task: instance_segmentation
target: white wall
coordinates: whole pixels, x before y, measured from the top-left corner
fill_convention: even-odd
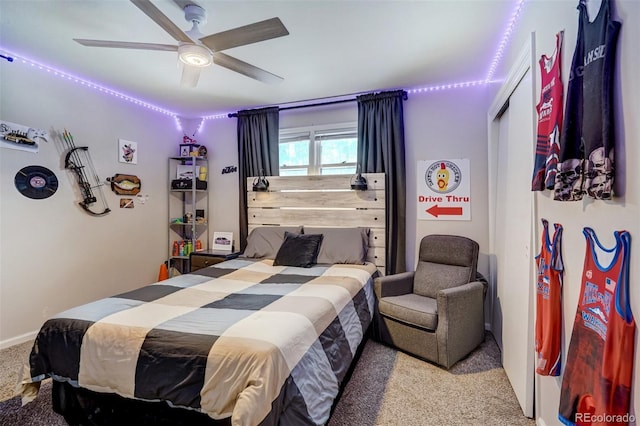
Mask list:
[[[479,271],[486,275],[488,271],[488,256],[489,238],[488,234],[487,161],[487,124],[483,115],[486,110],[489,88],[485,86],[446,90],[412,95],[405,103],[405,114],[407,185],[407,225],[408,257],[411,267],[414,267],[420,240],[426,235],[434,233],[443,233],[463,235],[477,241],[480,246]],[[470,159],[471,221],[458,221],[442,219],[434,220],[417,220],[417,183],[416,170],[418,161],[442,159]]]
[[[134,209],[119,209],[119,198],[106,186],[104,190],[112,213],[102,217],[91,217],[78,206],[79,196],[78,187],[71,172],[64,169],[64,151],[56,139],[41,144],[38,154],[0,148],[0,348],[30,339],[49,316],[73,306],[132,289],[156,281],[160,264],[167,258],[167,156],[176,155],[182,135],[170,117],[103,94],[20,63],[0,61],[0,120],[7,121],[47,130],[52,134],[67,129],[73,134],[77,146],[88,146],[90,155],[100,178],[104,179],[117,173],[137,175],[141,180],[142,193],[150,195],[145,205],[136,203]],[[14,187],[14,178],[19,169],[29,165],[42,165],[56,173],[59,183],[58,191],[48,199],[36,200],[24,197]],[[118,138],[138,142],[138,165],[118,163]]]
[[[593,228],[603,243],[610,247],[613,243],[613,230],[628,229],[632,237],[630,281],[631,307],[637,318],[640,313],[640,292],[638,288],[640,256],[637,240],[640,235],[640,174],[637,165],[640,160],[640,125],[637,119],[640,115],[640,81],[637,77],[640,61],[637,45],[640,35],[640,3],[636,0],[614,0],[618,19],[623,22],[618,45],[618,55],[616,78],[616,133],[622,145],[616,152],[619,183],[625,188],[614,200],[605,202],[588,199],[578,202],[554,202],[550,191],[535,194],[536,211],[535,216],[537,235],[541,234],[540,217],[564,225],[562,252],[565,264],[563,295],[564,327],[564,364],[578,301],[585,248],[585,240],[582,234],[583,227],[588,226]],[[562,64],[565,92],[577,34],[577,1],[555,1],[533,0],[526,4],[511,46],[496,76],[505,75],[529,35],[535,31],[536,43],[536,57],[553,51],[556,31],[565,30]],[[561,378],[537,377],[536,390],[536,418],[539,425],[560,425],[557,416],[560,394]],[[638,407],[640,403],[638,388],[640,380],[635,373],[632,391],[632,407]],[[639,366],[640,354],[636,337],[635,367]],[[536,67],[536,93],[540,90],[539,71]],[[539,251],[539,238],[536,238],[536,251]]]
[[[237,118],[221,118],[223,119],[208,120],[203,123],[202,130],[198,138],[199,142],[207,147],[209,160],[210,222],[210,237],[213,231],[234,232],[234,245],[237,251],[239,247],[237,240],[239,233],[239,207],[238,203],[239,189],[239,172],[222,174],[222,170],[228,166],[238,166],[237,133]]]
[[[415,268],[420,240],[426,235],[436,233],[462,235],[477,241],[480,247],[478,271],[487,277],[489,270],[488,185],[487,164],[487,125],[485,116],[490,88],[485,86],[480,86],[410,95],[405,105],[406,180],[407,184],[407,259],[410,271]],[[418,161],[441,159],[469,159],[470,171],[471,220],[467,221],[446,220],[441,217],[437,220],[417,220],[417,183],[416,170]],[[490,328],[491,309],[493,305],[489,296],[494,293],[490,290],[485,301],[485,325]]]

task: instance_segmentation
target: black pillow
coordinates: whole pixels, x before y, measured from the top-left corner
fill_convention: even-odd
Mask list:
[[[320,246],[323,238],[323,234],[298,234],[285,232],[285,238],[278,252],[274,261],[274,266],[291,266],[308,268],[316,264]]]

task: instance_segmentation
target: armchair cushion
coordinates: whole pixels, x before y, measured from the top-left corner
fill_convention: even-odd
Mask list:
[[[436,299],[438,291],[470,282],[475,280],[479,247],[476,242],[465,237],[452,235],[430,235],[423,238],[420,245],[418,264],[415,272],[414,285],[414,293]]]
[[[438,320],[436,299],[426,297],[411,293],[402,295],[387,297],[380,299],[379,304],[379,310],[384,315],[408,324],[435,331],[437,327]]]
[[[469,282],[470,268],[457,266],[445,265],[428,262],[421,262],[416,269],[414,281],[414,292],[425,297],[435,298],[440,290],[451,288]]]

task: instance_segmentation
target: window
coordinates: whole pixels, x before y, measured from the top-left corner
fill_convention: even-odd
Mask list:
[[[279,172],[281,176],[308,175],[354,174],[356,170],[357,154],[357,132],[356,123],[346,123],[348,124],[319,126],[281,130],[279,140]]]

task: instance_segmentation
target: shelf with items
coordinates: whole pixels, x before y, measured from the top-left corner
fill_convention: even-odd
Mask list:
[[[190,271],[190,253],[208,249],[209,234],[207,173],[208,167],[208,160],[203,157],[170,157],[168,170],[169,174],[168,219],[168,253],[169,265],[176,267],[182,274]]]

